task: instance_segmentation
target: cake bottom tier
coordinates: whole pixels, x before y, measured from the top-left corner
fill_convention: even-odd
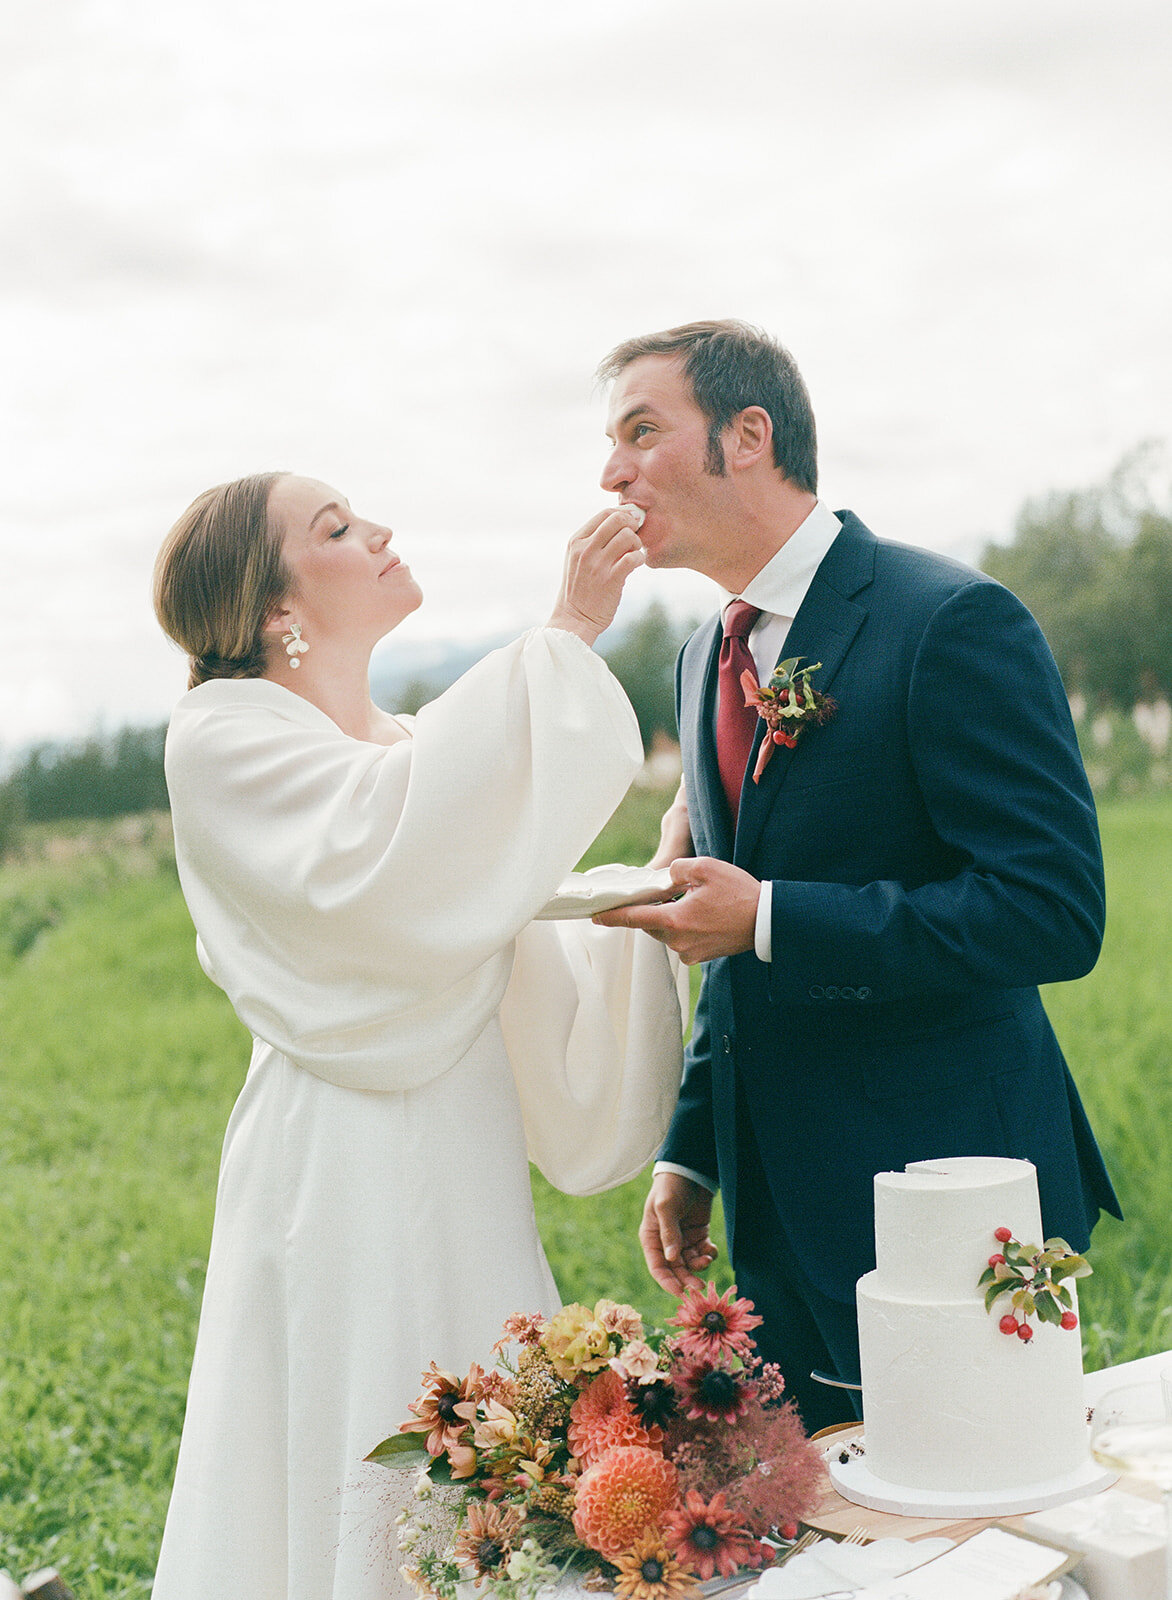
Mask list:
[[[889,1484],[944,1491],[1006,1490],[1075,1473],[1089,1462],[1088,1438],[1083,1395],[1081,1344],[1078,1332],[1042,1324],[1029,1344],[999,1331],[999,1311],[988,1315],[981,1300],[932,1304],[885,1295],[876,1286],[874,1272],[860,1280],[857,1294],[866,1456],[868,1470]]]

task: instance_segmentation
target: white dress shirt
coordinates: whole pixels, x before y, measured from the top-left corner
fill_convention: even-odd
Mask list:
[[[841,529],[841,521],[820,499],[810,513],[778,551],[748,583],[739,596],[726,592],[721,607],[722,620],[727,607],[738,597],[762,611],[746,641],[756,667],[759,682],[767,682],[781,656],[790,627],[806,595],[817,570]],[[753,947],[759,960],[771,961],[771,919],[772,885],[768,879],[761,882]],[[703,1174],[670,1162],[657,1162],[654,1171],[676,1172],[710,1189],[715,1185]]]

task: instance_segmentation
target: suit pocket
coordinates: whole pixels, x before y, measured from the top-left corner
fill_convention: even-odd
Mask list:
[[[865,1097],[875,1101],[946,1094],[1009,1071],[1023,1070],[1034,1064],[1035,1047],[1015,1011],[1009,1011],[954,1027],[942,1028],[893,1042],[870,1042],[860,1056]]]

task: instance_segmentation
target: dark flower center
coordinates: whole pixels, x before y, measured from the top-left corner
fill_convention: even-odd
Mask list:
[[[661,1424],[670,1420],[676,1409],[676,1395],[673,1385],[664,1381],[655,1381],[647,1384],[635,1384],[628,1387],[628,1394],[638,1414],[645,1423]]]
[[[462,1420],[455,1411],[455,1407],[458,1402],[458,1396],[451,1391],[447,1391],[438,1398],[436,1409],[439,1416],[446,1424]]]
[[[724,1315],[717,1311],[708,1311],[703,1318],[703,1327],[711,1333],[722,1333],[727,1331],[727,1321]]]
[[[504,1556],[504,1550],[500,1544],[491,1538],[485,1538],[478,1544],[476,1552],[476,1559],[479,1566],[483,1571],[491,1570],[499,1566]]]
[[[719,1408],[726,1408],[735,1403],[738,1395],[738,1386],[734,1377],[728,1372],[722,1369],[715,1369],[705,1374],[698,1386],[698,1393],[704,1401]]]
[[[641,1564],[640,1571],[641,1578],[646,1582],[652,1584],[659,1584],[663,1582],[664,1576],[664,1567],[662,1562],[654,1558],[649,1558]]]
[[[694,1528],[690,1536],[690,1541],[698,1550],[707,1551],[715,1549],[720,1542],[719,1536],[712,1526],[705,1524]]]

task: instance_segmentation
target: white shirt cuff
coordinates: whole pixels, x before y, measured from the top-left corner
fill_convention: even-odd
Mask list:
[[[756,955],[762,962],[769,963],[772,958],[772,926],[771,922],[772,900],[772,882],[764,879],[761,883],[755,924],[754,947]]]
[[[657,1175],[662,1172],[672,1173],[686,1177],[699,1186],[715,1194],[720,1186],[710,1178],[690,1168],[668,1161],[656,1161],[653,1168],[653,1175]]]

